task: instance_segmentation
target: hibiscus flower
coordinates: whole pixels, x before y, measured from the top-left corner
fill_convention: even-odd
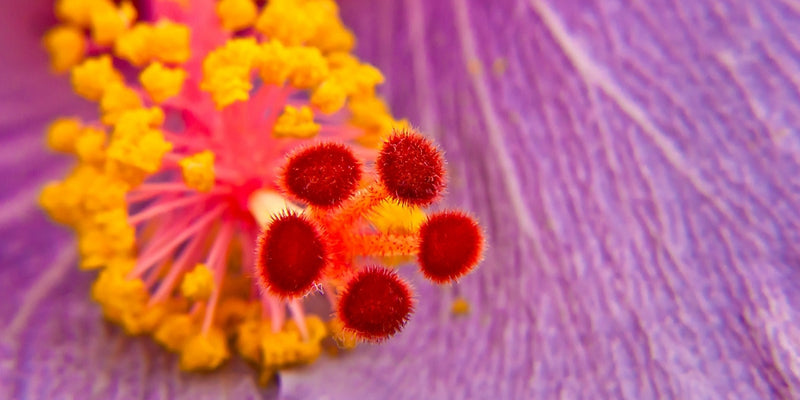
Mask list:
[[[797,268],[797,157],[798,95],[796,26],[800,11],[788,2],[732,2],[721,7],[710,1],[613,5],[604,1],[428,2],[377,2],[342,0],[343,18],[359,39],[359,55],[379,67],[388,81],[383,89],[395,114],[410,118],[435,137],[447,154],[450,178],[448,202],[471,210],[485,225],[489,248],[481,268],[451,288],[428,287],[412,276],[420,300],[413,320],[402,333],[382,345],[362,347],[343,357],[324,357],[308,367],[282,373],[275,392],[262,392],[244,364],[235,362],[210,376],[178,373],[176,360],[147,341],[128,337],[103,323],[98,308],[87,299],[91,279],[76,270],[70,236],[48,224],[33,204],[42,182],[63,174],[64,162],[39,148],[41,132],[52,117],[80,109],[65,82],[48,76],[37,38],[46,26],[49,5],[21,3],[3,15],[3,49],[9,58],[3,65],[2,162],[14,174],[2,182],[3,288],[0,390],[6,398],[218,398],[222,396],[298,398],[736,398],[797,397],[800,390]],[[466,315],[450,312],[455,298],[466,298],[471,308]]]

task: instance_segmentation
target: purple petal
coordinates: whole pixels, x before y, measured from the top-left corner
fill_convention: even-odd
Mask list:
[[[3,296],[0,306],[0,399],[44,399],[67,398],[90,399],[219,399],[226,396],[239,399],[271,397],[271,393],[256,385],[253,369],[238,361],[213,374],[185,374],[178,370],[176,357],[157,347],[150,339],[128,337],[119,329],[103,322],[99,308],[88,297],[91,275],[76,268],[75,245],[70,233],[46,220],[36,204],[38,193],[44,181],[63,176],[68,165],[66,158],[50,154],[44,149],[42,137],[46,124],[56,116],[77,114],[89,117],[96,114],[95,106],[83,102],[71,92],[68,78],[52,76],[47,72],[47,59],[39,44],[40,35],[52,22],[50,1],[7,2],[0,4],[0,21],[4,34],[0,36],[0,52],[4,58],[0,65],[1,84],[0,89],[0,164],[6,173],[0,183],[0,290]]]
[[[538,1],[346,1],[342,5],[346,18],[358,33],[361,55],[377,64],[387,75],[386,91],[395,112],[407,117],[438,138],[447,152],[451,170],[450,203],[474,210],[486,226],[491,248],[481,268],[456,288],[440,290],[419,283],[419,310],[403,334],[382,346],[364,348],[341,358],[283,375],[281,391],[286,399],[418,398],[797,398],[800,394],[800,255],[797,250],[800,200],[799,161],[800,151],[800,7],[789,1]],[[452,317],[447,310],[456,291],[471,300],[474,311],[466,318]]]

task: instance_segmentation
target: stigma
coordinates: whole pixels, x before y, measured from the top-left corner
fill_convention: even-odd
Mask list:
[[[76,164],[64,179],[46,184],[39,201],[52,219],[75,229],[83,269],[98,271],[91,292],[106,317],[134,335],[150,335],[168,350],[178,353],[183,370],[214,370],[236,353],[260,368],[265,379],[281,369],[312,362],[321,355],[326,339],[332,337],[343,347],[353,347],[358,341],[381,341],[401,331],[412,316],[415,302],[412,289],[394,268],[415,259],[422,275],[435,284],[451,284],[477,266],[483,251],[483,234],[474,219],[461,211],[424,212],[422,208],[438,202],[445,187],[444,158],[431,141],[391,115],[375,89],[384,80],[380,71],[351,55],[355,37],[340,21],[334,0],[299,0],[191,2],[155,0],[152,20],[140,21],[131,3],[102,0],[58,0],[55,11],[60,23],[43,37],[55,72],[68,74],[76,95],[98,104],[98,116],[92,121],[67,116],[51,123],[46,142],[55,151],[72,155]],[[321,294],[329,301],[333,316],[308,314],[303,306],[309,296]]]

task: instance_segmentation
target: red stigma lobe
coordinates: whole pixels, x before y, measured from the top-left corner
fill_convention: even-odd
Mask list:
[[[444,160],[441,153],[430,140],[417,133],[404,131],[393,133],[384,144],[377,159],[376,166],[382,183],[390,195],[405,204],[421,206],[427,206],[434,202],[442,192],[445,186]]]
[[[471,271],[481,259],[484,239],[478,224],[470,217],[460,212],[449,211],[431,215],[420,228],[420,248],[418,256],[418,262],[425,277],[434,282],[440,284],[453,281]]]
[[[283,186],[288,193],[300,200],[314,206],[325,208],[336,206],[351,196],[356,190],[362,174],[361,165],[350,148],[342,144],[334,143],[322,143],[301,150],[290,156],[283,173],[282,182]]]
[[[321,277],[323,269],[326,263],[326,247],[318,228],[304,216],[290,213],[276,217],[263,232],[259,239],[257,247],[257,261],[256,272],[263,287],[269,292],[281,297],[297,297],[306,294]]]
[[[400,331],[407,321],[413,308],[413,302],[409,285],[399,278],[395,272],[384,268],[372,266],[361,271],[349,282],[339,300],[337,308],[338,317],[343,323],[346,329],[352,332],[362,339],[373,341],[379,341],[387,338]]]

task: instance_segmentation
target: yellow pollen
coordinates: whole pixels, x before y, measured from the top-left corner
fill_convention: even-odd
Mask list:
[[[113,66],[111,57],[108,55],[101,56],[87,59],[79,65],[73,68],[71,79],[73,87],[76,93],[92,101],[99,101],[105,90],[113,84],[121,84],[123,81],[123,77]]]
[[[159,61],[169,64],[180,64],[186,62],[190,55],[190,29],[185,25],[163,20],[154,25],[146,23],[138,23],[118,37],[114,44],[114,50],[116,55],[129,61],[134,65],[140,67],[152,61]]]
[[[87,48],[87,41],[85,35],[81,30],[74,27],[60,25],[49,30],[45,35],[42,43],[50,56],[51,68],[55,73],[62,73],[67,71],[81,62],[86,54]]]
[[[124,112],[139,109],[143,106],[142,100],[137,92],[133,89],[128,87],[122,83],[114,83],[105,90],[100,100],[100,108],[102,116],[102,122],[107,125],[113,125],[117,122],[119,118]]]
[[[161,131],[152,127],[155,122],[163,124],[163,112],[159,111],[145,110],[136,110],[123,113],[116,123],[107,152],[106,170],[111,174],[135,186],[139,184],[143,179],[159,170],[163,156],[173,148],[172,144],[166,141]]]
[[[292,53],[280,42],[274,39],[262,44],[261,55],[259,66],[259,74],[263,82],[267,84],[283,85],[291,70],[292,66]]]
[[[130,1],[123,1],[117,9],[113,4],[105,3],[100,6],[92,10],[90,18],[91,22],[91,32],[92,38],[98,45],[105,46],[112,45],[119,36],[128,29],[137,16],[136,9]]]
[[[212,370],[219,366],[228,359],[230,355],[225,334],[220,329],[212,327],[208,332],[198,334],[190,338],[185,344],[180,351],[180,368],[186,371],[193,371]]]
[[[195,189],[202,192],[206,192],[210,191],[214,184],[215,177],[214,166],[214,153],[209,150],[204,151],[185,158],[179,162],[181,168],[184,181],[188,187]]]
[[[117,209],[100,213],[85,221],[80,229],[82,234],[79,240],[79,247],[81,255],[81,267],[85,269],[93,269],[105,266],[108,261],[117,257],[129,255],[133,251],[135,240],[135,232],[128,222],[126,209]]]
[[[197,335],[200,329],[199,325],[193,320],[191,316],[184,314],[180,314],[167,317],[155,331],[154,337],[157,342],[161,344],[169,350],[175,352],[180,352],[183,348],[189,339]]]
[[[291,68],[288,77],[290,84],[299,89],[311,89],[318,85],[328,77],[329,73],[329,69],[326,60],[318,49],[311,47],[292,47],[290,50],[292,55]]]
[[[110,320],[118,321],[124,313],[140,311],[144,308],[149,297],[143,281],[136,279],[129,279],[123,274],[115,270],[107,269],[102,271],[95,282],[92,287],[92,297],[102,306],[104,314]]]
[[[344,329],[344,323],[338,318],[332,318],[328,324],[332,337],[341,348],[348,350],[355,348],[359,342],[357,337],[354,333]]]
[[[222,0],[217,3],[216,11],[223,27],[229,31],[235,31],[251,27],[255,22],[258,11],[256,4],[253,0]]]
[[[75,143],[75,152],[78,157],[78,159],[88,164],[99,164],[104,162],[106,154],[107,133],[103,130],[91,127],[87,127],[81,130],[80,134]]]
[[[451,308],[451,313],[455,315],[464,315],[469,314],[470,310],[470,306],[466,299],[462,297],[457,297],[453,302]]]
[[[305,139],[315,137],[320,129],[320,125],[314,122],[314,116],[312,111],[308,106],[303,106],[299,109],[292,106],[286,106],[283,112],[276,121],[273,131],[274,136],[280,138],[288,137]]]
[[[149,65],[140,75],[139,79],[145,90],[154,102],[160,104],[169,98],[179,94],[187,75],[185,70],[178,68],[170,68],[166,67],[160,62],[154,62]]]
[[[182,295],[187,298],[194,301],[207,300],[214,289],[215,285],[213,272],[204,264],[197,264],[193,270],[185,274],[180,288]]]
[[[67,153],[71,153],[75,151],[75,143],[80,135],[82,129],[82,125],[79,119],[75,118],[58,118],[50,124],[47,130],[47,143],[50,148],[55,151]]]
[[[263,10],[256,22],[256,29],[261,33],[269,38],[276,39],[287,45],[300,45],[305,43],[314,36],[316,28],[315,22],[302,6],[297,2],[293,0],[271,0]]]
[[[55,6],[55,12],[58,19],[83,28],[89,27],[91,20],[91,15],[93,11],[99,8],[113,6],[113,3],[109,0],[57,0]]]
[[[325,114],[332,114],[338,111],[344,107],[347,97],[347,93],[342,85],[334,79],[329,79],[326,80],[315,89],[310,99],[311,104],[318,108]]]

